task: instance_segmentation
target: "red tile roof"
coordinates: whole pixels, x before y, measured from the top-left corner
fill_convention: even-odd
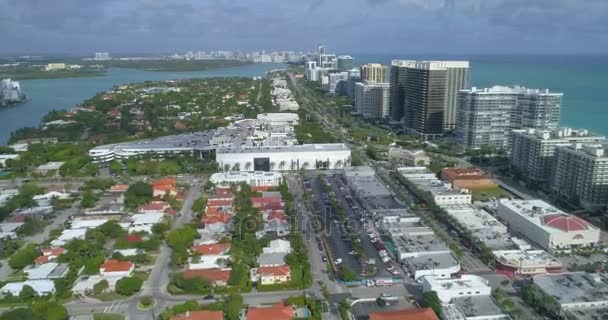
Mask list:
[[[104,272],[122,272],[127,271],[134,267],[133,263],[130,261],[125,261],[110,259],[100,266],[100,269],[104,269]]]
[[[131,243],[135,243],[140,242],[144,239],[143,238],[141,235],[128,235],[126,238],[127,242]]]
[[[36,258],[35,261],[36,264],[44,264],[48,262],[53,259],[58,257],[65,253],[65,249],[62,247],[56,247],[52,248],[42,249],[42,255]]]
[[[247,320],[289,320],[293,319],[293,306],[286,306],[282,304],[278,304],[271,307],[257,307],[249,306],[247,313]]]
[[[152,182],[152,186],[154,190],[161,191],[167,191],[167,190],[171,191],[175,191],[176,189],[176,179],[167,177]]]
[[[146,204],[139,207],[139,210],[144,211],[161,211],[169,207],[169,206],[170,205],[163,201],[153,201],[151,202]]]
[[[281,203],[264,203],[259,209],[263,211],[274,210],[284,210],[284,205]]]
[[[171,208],[168,208],[164,210],[165,213],[169,215],[175,215],[177,213],[176,210],[175,210]]]
[[[255,192],[262,192],[270,190],[273,187],[269,186],[251,186],[250,189]]]
[[[216,311],[200,310],[198,311],[190,311],[183,314],[176,315],[170,318],[172,320],[223,320],[223,311]]]
[[[220,281],[223,282],[227,282],[230,278],[231,272],[230,268],[225,269],[213,268],[211,269],[188,270],[183,273],[184,279],[190,279],[198,277],[203,278],[211,282],[216,282]]]
[[[276,277],[287,276],[289,276],[291,272],[290,267],[287,265],[281,265],[283,266],[267,267],[262,267],[258,268],[258,273],[261,275],[272,275]]]
[[[229,243],[217,243],[215,244],[205,244],[193,245],[191,249],[192,251],[200,254],[201,255],[218,255],[223,253],[227,251],[231,248],[231,244]]]
[[[275,220],[287,221],[287,216],[280,210],[273,210],[268,214],[267,219],[268,221]]]
[[[208,207],[213,207],[230,206],[233,204],[233,200],[231,199],[226,199],[214,198],[210,198],[212,199],[208,199],[207,206]]]
[[[571,215],[563,214],[552,214],[546,215],[543,218],[545,225],[567,232],[574,231],[587,230],[589,227],[587,222],[577,217]]]
[[[372,312],[368,315],[370,320],[439,320],[439,319],[431,308],[425,308],[421,309],[413,309],[390,311],[376,312]]]

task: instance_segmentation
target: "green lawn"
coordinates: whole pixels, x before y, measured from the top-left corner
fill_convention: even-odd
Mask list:
[[[94,314],[93,315],[93,319],[96,320],[125,320],[125,318],[124,316],[120,314],[106,313],[96,313]]]
[[[511,193],[510,193],[506,190],[498,186],[495,187],[479,189],[472,189],[472,197],[473,201],[483,201],[487,200],[492,197],[496,198],[507,197],[512,197]]]

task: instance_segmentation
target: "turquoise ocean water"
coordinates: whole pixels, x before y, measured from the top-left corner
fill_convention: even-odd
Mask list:
[[[376,62],[390,65],[391,59],[425,59],[429,60],[454,59],[470,60],[471,64],[471,85],[480,88],[495,85],[519,85],[531,88],[548,88],[552,91],[563,92],[564,96],[561,117],[561,125],[588,129],[596,133],[608,136],[608,56],[540,55],[442,55],[392,55],[353,55],[357,64]]]
[[[392,59],[462,59],[471,61],[472,74],[471,81],[473,86],[484,87],[495,85],[520,85],[532,88],[548,88],[553,91],[563,92],[562,125],[588,129],[599,134],[608,135],[608,56],[515,55],[411,55],[401,54],[361,55],[353,54],[356,64],[374,62],[389,64]],[[110,69],[104,77],[39,80],[21,80],[21,86],[29,98],[27,102],[14,107],[0,109],[0,144],[5,143],[11,132],[21,127],[38,125],[41,117],[51,110],[71,108],[96,93],[110,89],[114,85],[151,80],[163,80],[183,78],[218,77],[242,76],[247,77],[260,76],[269,70],[286,67],[281,64],[257,64],[240,67],[198,72],[151,72],[126,69]]]

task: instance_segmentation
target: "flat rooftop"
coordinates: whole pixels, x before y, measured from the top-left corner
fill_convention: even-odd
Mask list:
[[[214,134],[215,130],[211,130],[207,131],[197,132],[192,133],[176,135],[165,136],[157,138],[133,141],[107,145],[98,146],[90,150],[91,153],[108,151],[131,150],[148,150],[152,149],[157,150],[161,150],[165,149],[170,150],[206,150],[211,149],[210,142]]]
[[[444,269],[452,268],[458,266],[459,264],[458,260],[449,252],[443,253],[430,253],[411,258],[406,259],[409,265],[413,267],[415,271],[421,270]]]
[[[605,307],[587,308],[574,308],[567,310],[568,319],[585,320],[602,320],[608,318],[608,307],[604,306]]]
[[[242,147],[237,148],[233,147],[219,147],[216,152],[219,153],[278,153],[291,152],[295,153],[308,152],[329,152],[346,151],[350,152],[350,148],[346,144],[340,143],[334,143],[330,144],[314,144],[294,145],[276,146]]]
[[[466,318],[466,319],[480,317],[491,317],[495,320],[504,319],[510,319],[496,304],[494,300],[489,296],[470,296],[468,297],[460,297],[452,299],[451,304],[457,308]],[[501,314],[505,317],[500,317]]]
[[[548,274],[538,275],[534,277],[534,284],[543,290],[546,294],[550,295],[554,298],[562,305],[581,303],[600,302],[608,302],[608,278],[605,274],[580,272],[574,272],[570,273]]]
[[[493,254],[499,262],[506,264],[532,267],[532,266],[545,267],[560,267],[562,264],[550,254],[543,250],[498,250],[493,252]]]
[[[441,240],[433,233],[431,234],[408,234],[394,235],[394,233],[392,238],[396,248],[403,252],[419,253],[432,252],[437,252],[450,251]]]

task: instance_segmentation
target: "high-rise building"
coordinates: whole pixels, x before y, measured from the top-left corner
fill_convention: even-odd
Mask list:
[[[395,98],[394,108],[398,107],[399,100],[403,99],[403,116],[405,129],[410,132],[427,138],[439,135],[444,131],[454,128],[458,91],[469,87],[469,61],[403,61],[395,60],[392,65],[397,67],[392,76],[392,82],[395,89],[404,91],[392,93]],[[398,117],[400,113],[394,110],[393,115]]]
[[[335,64],[337,64],[336,54],[320,54],[319,57],[318,66],[322,68],[328,68],[334,70],[335,70]]]
[[[530,182],[538,184],[549,183],[554,173],[555,159],[555,152],[558,147],[569,146],[575,143],[582,143],[586,144],[604,141],[604,137],[594,135],[585,130],[577,130],[569,128],[565,128],[550,130],[540,130],[528,128],[529,129],[513,130],[511,136],[511,147],[510,164],[521,177],[523,177]]]
[[[608,152],[608,145],[604,144],[589,144],[575,143],[570,146],[557,147],[555,154],[555,168],[552,183],[552,187],[553,191],[573,202],[578,203],[587,210],[596,210],[605,209],[608,205]]]
[[[390,85],[387,83],[356,83],[355,88],[355,110],[365,118],[381,119],[389,116],[389,97]]]
[[[386,81],[387,67],[380,64],[374,63],[369,63],[360,67],[361,73],[361,78],[362,82],[373,83],[385,83]]]
[[[315,61],[307,61],[305,64],[305,71],[306,79],[309,81],[318,81],[318,77],[317,62]]]
[[[476,149],[485,146],[508,149],[512,130],[525,128],[546,129],[554,129],[558,127],[561,105],[562,93],[552,93],[547,90],[529,89],[521,87],[512,87],[496,86],[479,90],[476,87],[459,91],[456,119],[456,133],[459,143],[470,148]]]
[[[347,55],[337,56],[337,69],[342,72],[351,70],[353,68],[354,64],[354,60],[351,56]]]
[[[333,73],[328,74],[328,92],[332,94],[336,94],[336,88],[338,88],[339,84],[342,82],[346,81],[348,78],[348,73],[346,72],[337,72]]]
[[[343,89],[345,89],[339,93],[345,95],[353,99],[355,98],[355,89],[356,83],[360,82],[361,81],[360,74],[360,69],[356,68],[355,68],[348,70],[348,78],[344,85]]]
[[[406,73],[408,66],[413,65],[416,61],[406,60],[393,60],[391,64],[390,77],[390,119],[394,122],[402,122],[404,114],[404,99],[405,85]]]

